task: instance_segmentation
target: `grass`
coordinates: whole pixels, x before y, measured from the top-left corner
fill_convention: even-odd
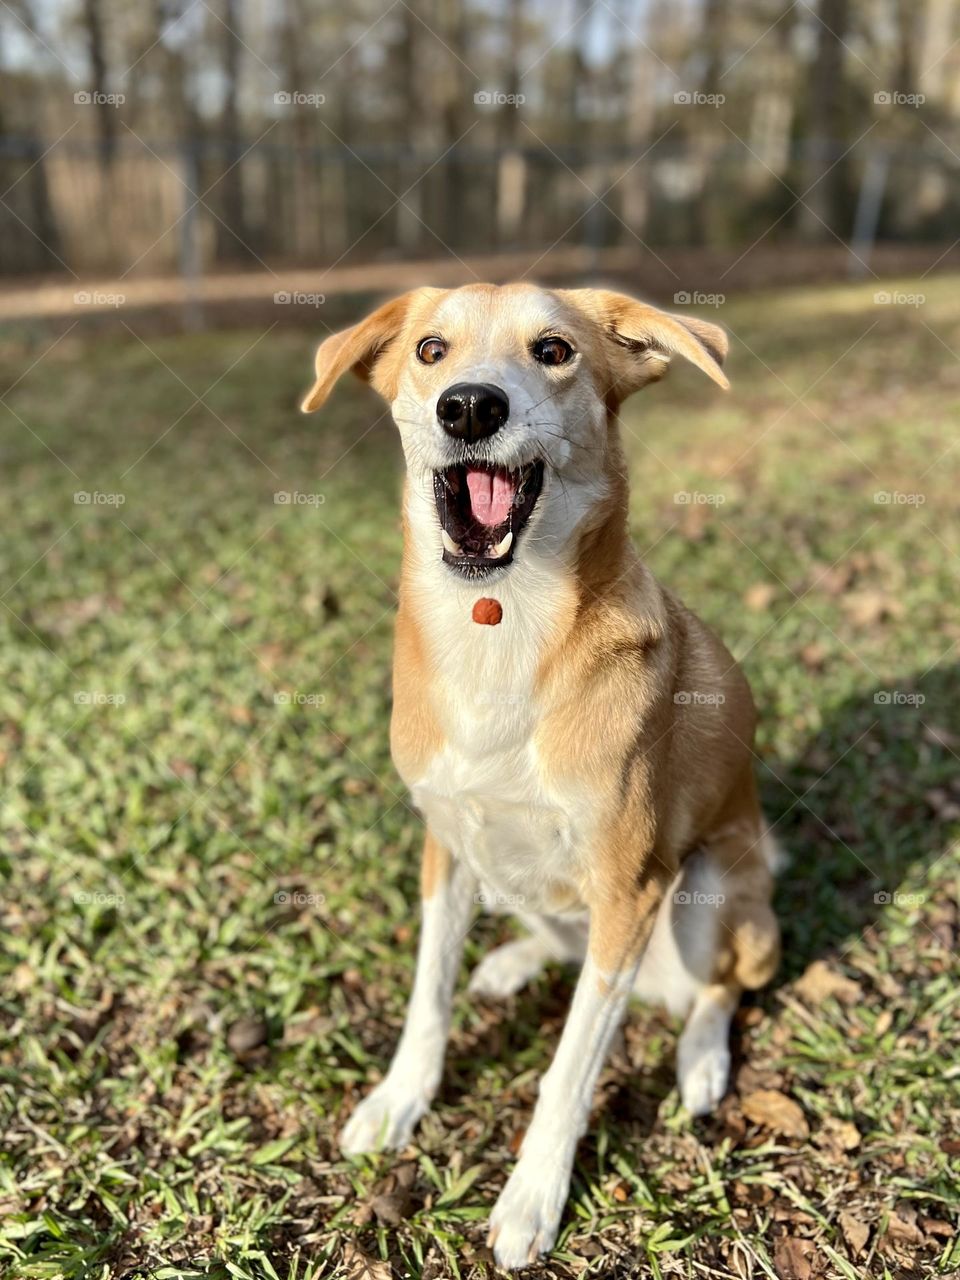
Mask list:
[[[388,760],[389,650],[399,551],[399,457],[392,427],[368,391],[344,386],[321,418],[301,419],[292,407],[309,374],[310,336],[292,331],[83,338],[20,330],[0,340],[4,413],[1,694],[3,941],[0,956],[0,1266],[13,1277],[204,1276],[257,1280],[490,1274],[483,1223],[509,1168],[570,1001],[572,975],[553,970],[504,1007],[458,1000],[443,1092],[408,1153],[349,1164],[339,1158],[334,1133],[396,1044],[413,966],[420,825]],[[691,1124],[678,1105],[672,1062],[677,1025],[638,1004],[602,1081],[556,1254],[533,1275],[920,1277],[960,1269],[957,914],[960,718],[956,614],[960,328],[955,278],[887,285],[927,295],[923,306],[874,305],[872,284],[731,300],[719,314],[734,336],[729,397],[683,369],[627,406],[634,534],[653,568],[719,630],[746,667],[762,711],[759,769],[767,810],[792,858],[778,885],[786,955],[778,983],[740,1010],[732,1091],[716,1118]],[[510,933],[510,924],[481,918],[469,936],[467,964]],[[77,491],[125,497],[122,505],[74,502]],[[277,491],[323,496],[323,502],[274,502]],[[758,1113],[757,1091],[774,1091],[773,1113]],[[879,492],[923,497],[878,503]]]

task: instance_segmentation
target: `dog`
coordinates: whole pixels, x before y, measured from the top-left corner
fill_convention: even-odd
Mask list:
[[[403,555],[395,640],[391,750],[397,769],[427,824],[421,870],[422,918],[415,979],[402,1037],[385,1078],[355,1109],[340,1137],[345,1155],[405,1146],[438,1090],[462,945],[477,902],[518,915],[528,934],[489,953],[471,975],[469,991],[491,999],[509,997],[553,960],[581,965],[568,1018],[512,1172],[491,1213],[488,1238],[499,1266],[518,1269],[553,1247],[566,1201],[576,1146],[588,1123],[594,1086],[632,993],[661,1002],[686,1021],[676,1051],[680,1098],[693,1117],[710,1112],[725,1093],[730,1065],[728,1031],[742,991],[768,983],[779,960],[779,929],[770,903],[776,850],[760,809],[753,771],[754,706],[746,679],[720,640],[649,572],[628,539],[628,479],[618,420],[619,405],[682,356],[725,390],[726,335],[715,324],[670,314],[613,291],[513,285],[415,289],[320,344],[303,411],[317,410],[347,370],[369,383],[390,404],[404,450]]]

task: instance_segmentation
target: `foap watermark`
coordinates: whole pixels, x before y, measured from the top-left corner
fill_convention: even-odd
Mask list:
[[[878,690],[874,695],[874,704],[884,706],[923,706],[926,701],[926,697],[923,693],[893,689],[891,690]]]
[[[519,706],[526,702],[526,694],[495,690],[481,690],[476,695],[475,700],[478,705],[501,707],[506,706]]]
[[[926,101],[926,95],[922,93],[906,93],[899,91],[877,91],[874,95],[874,104],[882,106],[904,106],[916,108],[923,105]]]
[[[687,706],[722,706],[726,700],[725,694],[721,692],[708,692],[696,690],[677,690],[673,696],[673,700],[676,705]]]
[[[79,891],[73,894],[73,902],[79,906],[101,906],[116,907],[123,906],[126,900],[125,895],[120,893],[97,891]]]
[[[308,907],[313,908],[325,906],[326,901],[325,894],[315,893],[298,890],[280,890],[273,895],[273,903],[280,906],[291,906],[301,908]]]
[[[723,505],[726,501],[726,496],[721,493],[712,493],[696,491],[678,491],[673,496],[673,502],[678,505],[709,505],[718,507]]]
[[[486,907],[522,907],[526,900],[523,894],[506,894],[487,889],[474,893],[474,904]]]
[[[91,706],[123,706],[127,701],[125,693],[93,690],[82,690],[74,692],[73,701],[76,705]]]
[[[305,506],[319,507],[325,503],[325,495],[321,493],[307,493],[299,491],[278,491],[273,494],[274,505]]]
[[[295,706],[318,707],[323,706],[326,701],[325,695],[318,693],[309,693],[296,690],[292,691],[280,691],[275,693],[273,697],[274,704],[279,706],[290,705]]]
[[[75,505],[94,506],[108,506],[119,507],[124,505],[126,501],[126,495],[120,492],[76,491],[73,495],[73,501]]]
[[[326,298],[324,294],[297,290],[281,290],[274,293],[273,298],[275,305],[286,305],[319,307],[325,304]]]
[[[720,907],[726,902],[726,896],[721,893],[705,893],[700,891],[680,890],[673,894],[673,901],[676,905],[705,906]]]
[[[883,305],[906,306],[917,308],[924,305],[927,297],[921,293],[909,293],[911,292],[881,290],[874,294],[874,305]]]
[[[326,103],[326,95],[318,92],[306,92],[293,90],[291,91],[278,91],[273,94],[273,101],[276,106],[303,106],[318,108]]]
[[[673,100],[676,105],[687,105],[721,107],[726,101],[726,95],[718,93],[705,93],[693,90],[680,90],[673,95]]]
[[[524,105],[527,99],[525,95],[518,93],[507,93],[496,90],[481,90],[474,93],[473,98],[474,104],[480,106],[510,106],[518,108]]]
[[[879,505],[908,506],[920,507],[926,503],[926,494],[915,492],[887,491],[876,491],[873,496],[874,503]]]
[[[73,100],[75,105],[87,105],[121,107],[125,102],[127,97],[122,93],[105,93],[101,91],[92,91],[82,90],[74,93]]]
[[[899,891],[889,891],[881,890],[873,894],[873,900],[876,905],[894,905],[898,907],[912,908],[924,906],[928,895],[921,893],[903,893]]]
[[[90,291],[81,290],[76,292],[73,297],[74,304],[78,306],[95,306],[119,308],[126,303],[126,295],[122,293],[107,292],[95,290]]]
[[[725,305],[726,297],[721,293],[706,293],[699,291],[678,291],[674,296],[673,300],[675,305],[711,306],[717,308]]]

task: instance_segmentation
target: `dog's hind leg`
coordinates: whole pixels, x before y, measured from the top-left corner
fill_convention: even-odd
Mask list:
[[[678,1082],[684,1107],[694,1116],[711,1112],[726,1092],[730,1066],[729,1031],[743,989],[757,989],[771,980],[779,959],[779,927],[770,904],[773,871],[776,865],[775,845],[755,804],[745,816],[721,826],[708,840],[702,853],[706,892],[700,891],[703,907],[715,917],[710,976],[697,990],[677,1051]],[[699,890],[692,888],[685,897],[695,899]]]
[[[585,957],[587,932],[587,916],[568,918],[523,913],[518,917],[530,932],[528,936],[498,946],[483,958],[474,970],[469,982],[469,992],[492,998],[505,998],[520,990],[539,974],[548,962],[581,963]]]
[[[730,1025],[740,999],[740,990],[737,986],[718,983],[703,987],[696,998],[677,1046],[677,1068],[678,1084],[683,1104],[692,1117],[711,1113],[727,1090],[731,1058],[729,1044]]]

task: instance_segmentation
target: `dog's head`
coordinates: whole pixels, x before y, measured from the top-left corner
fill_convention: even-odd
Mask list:
[[[323,341],[316,354],[316,382],[301,404],[306,413],[322,406],[337,379],[349,369],[373,386],[391,405],[406,457],[418,539],[432,539],[432,553],[461,575],[473,578],[508,567],[518,553],[525,530],[536,528],[536,545],[554,554],[564,549],[591,509],[609,489],[615,410],[626,397],[664,374],[673,355],[683,355],[723,388],[729,386],[720,366],[728,346],[722,329],[704,321],[670,315],[625,296],[599,289],[548,290],[528,285],[475,285],[452,290],[418,289],[384,304],[360,323]]]

